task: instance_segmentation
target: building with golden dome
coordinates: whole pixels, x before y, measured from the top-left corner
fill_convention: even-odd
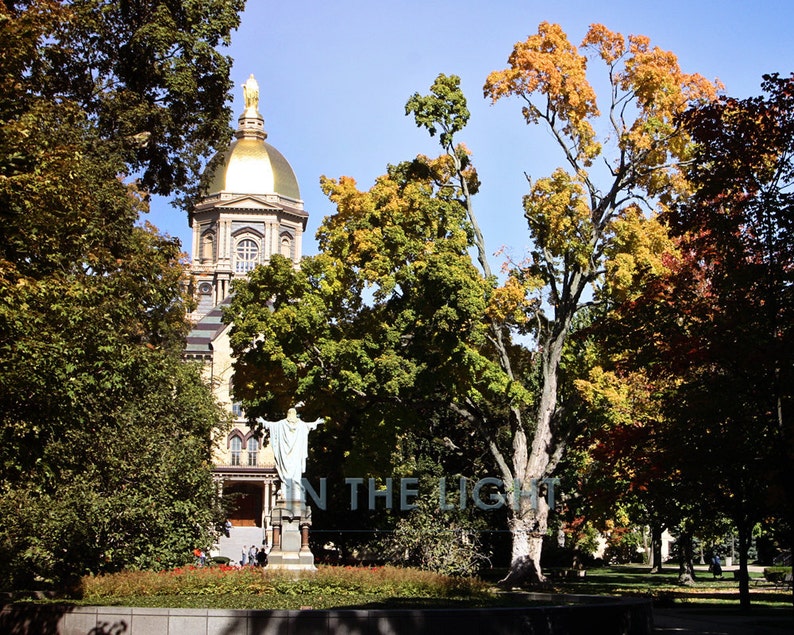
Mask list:
[[[274,252],[290,258],[298,265],[301,254],[301,243],[308,217],[304,210],[296,177],[286,158],[266,140],[263,117],[258,110],[258,89],[253,74],[246,83],[247,107],[238,120],[238,128],[234,139],[226,151],[213,158],[208,169],[206,195],[191,213],[190,222],[193,232],[192,269],[199,298],[198,314],[203,315],[228,297],[230,281],[237,277],[243,277],[258,264],[267,263]],[[255,91],[257,98],[251,98],[247,95]]]
[[[218,401],[228,407],[233,417],[233,426],[227,437],[219,440],[214,460],[215,472],[224,492],[236,494],[236,509],[231,513],[232,535],[221,539],[220,552],[236,560],[241,557],[237,546],[258,544],[267,537],[267,524],[274,501],[278,479],[273,454],[250,430],[243,412],[232,399],[233,363],[227,325],[222,324],[222,306],[228,299],[232,280],[245,277],[256,265],[268,263],[273,254],[281,254],[299,264],[308,215],[304,210],[296,177],[286,158],[266,140],[268,136],[259,109],[259,88],[252,74],[244,85],[245,110],[239,118],[235,138],[224,152],[220,152],[210,161],[205,178],[205,194],[192,211],[189,219],[192,230],[192,252],[191,271],[197,296],[197,308],[193,315],[194,327],[188,337],[185,358],[203,362],[206,374]]]

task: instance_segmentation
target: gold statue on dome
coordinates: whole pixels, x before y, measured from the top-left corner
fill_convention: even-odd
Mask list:
[[[242,86],[243,90],[246,113],[258,114],[259,96],[259,87],[252,73],[247,80]]]

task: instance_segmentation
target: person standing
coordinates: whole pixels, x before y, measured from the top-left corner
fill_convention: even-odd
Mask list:
[[[259,548],[257,554],[257,565],[264,568],[267,564],[267,559],[266,542]]]
[[[241,560],[240,562],[241,566],[245,566],[247,562],[248,551],[247,550],[245,544],[242,548],[241,556]]]

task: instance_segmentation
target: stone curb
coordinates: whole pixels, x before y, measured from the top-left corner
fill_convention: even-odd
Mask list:
[[[450,633],[457,635],[479,634],[508,635],[526,633],[538,635],[570,635],[590,633],[632,635],[649,635],[654,631],[651,601],[646,599],[536,594],[522,594],[533,600],[555,603],[541,606],[476,609],[406,609],[308,610],[297,611],[186,609],[18,604],[5,606],[0,613],[0,632],[15,635],[278,635],[328,634],[357,635],[441,634]]]

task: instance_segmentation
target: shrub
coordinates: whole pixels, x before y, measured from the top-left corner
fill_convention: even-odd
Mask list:
[[[225,565],[207,567],[187,567],[159,572],[129,572],[83,577],[83,601],[101,604],[134,597],[177,596],[269,596],[286,598],[304,596],[326,597],[363,596],[415,598],[419,597],[454,598],[488,597],[491,592],[486,584],[474,578],[455,578],[418,570],[387,566],[370,568],[321,566],[316,572],[277,571],[252,567],[237,568]]]
[[[483,563],[487,561],[480,539],[480,535],[471,519],[463,515],[449,515],[446,519],[440,514],[437,506],[438,496],[434,491],[434,498],[421,498],[416,501],[417,507],[398,520],[393,533],[382,542],[382,552],[389,561],[408,567],[416,567],[423,570],[450,576],[471,576],[476,574]]]
[[[782,582],[785,576],[792,573],[792,567],[778,566],[772,567],[765,567],[763,571],[764,578],[768,581],[773,582]]]

